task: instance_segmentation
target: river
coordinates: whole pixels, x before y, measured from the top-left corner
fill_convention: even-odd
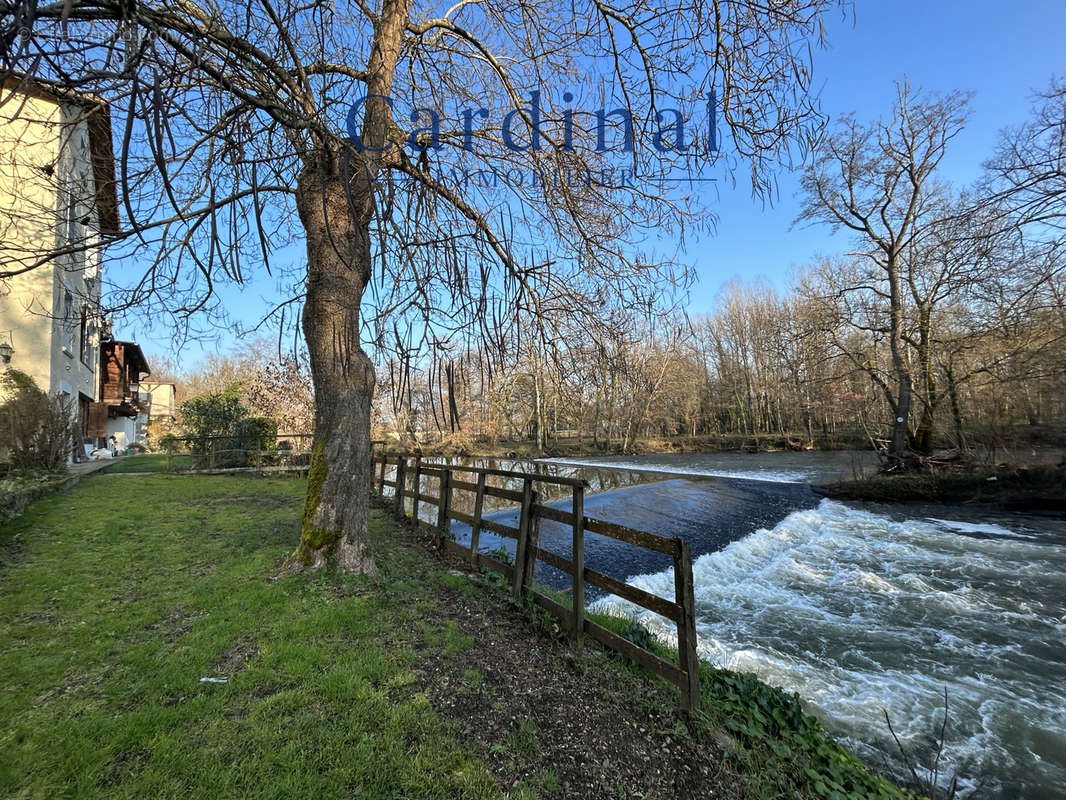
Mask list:
[[[836,737],[878,769],[903,770],[883,716],[886,710],[903,744],[920,762],[932,758],[947,689],[949,714],[942,774],[958,769],[963,786],[983,780],[982,798],[1066,799],[1066,519],[1016,513],[998,513],[951,505],[841,503],[820,498],[808,485],[863,473],[874,466],[867,455],[843,453],[772,453],[657,456],[539,461],[532,468],[557,474],[580,475],[590,482],[586,514],[668,536],[682,536],[692,544],[700,657],[720,667],[749,672],[800,697]],[[587,565],[672,599],[674,579],[665,558],[590,533],[586,540]],[[662,641],[675,645],[673,626],[657,616],[611,597],[598,597],[596,608],[636,616]],[[544,523],[540,544],[568,556],[570,534],[560,526]],[[514,508],[498,508],[492,515],[501,522],[516,519]],[[568,585],[547,568],[538,575],[547,582]],[[506,546],[508,542],[484,535],[482,547]]]

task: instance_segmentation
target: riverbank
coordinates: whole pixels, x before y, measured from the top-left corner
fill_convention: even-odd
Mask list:
[[[454,434],[434,443],[423,443],[420,447],[390,439],[376,439],[376,444],[390,450],[419,451],[426,455],[455,457],[494,458],[593,457],[611,455],[624,455],[800,452],[872,451],[869,435],[863,430],[816,433],[812,440],[802,431],[751,434],[715,434],[691,436],[638,437],[625,446],[620,439],[594,441],[589,437],[561,437],[549,439],[543,448],[529,439],[503,439],[494,441],[461,433]],[[1007,430],[979,430],[971,432],[970,445],[976,451],[1024,453],[1066,450],[1066,425],[1017,425]]]
[[[816,492],[833,499],[884,502],[900,502],[919,501],[964,504],[981,504],[1013,511],[1066,512],[1066,466],[1016,466],[1002,465],[996,466],[952,465],[948,464],[922,471],[892,475],[878,474],[859,479],[813,487]]]
[[[155,476],[90,477],[65,495],[44,499],[0,532],[0,546],[11,555],[0,575],[0,629],[3,633],[0,727],[5,733],[0,792],[3,796],[168,797],[416,796],[422,798],[645,798],[905,797],[838,747],[794,699],[747,677],[704,668],[704,705],[691,731],[676,720],[676,690],[588,642],[579,652],[552,626],[485,577],[432,555],[415,532],[374,511],[371,530],[380,573],[373,581],[330,574],[274,578],[297,536],[305,482],[294,478]],[[115,492],[132,500],[115,513]]]
[[[857,435],[842,435],[829,441],[808,442],[803,435],[796,433],[749,435],[732,434],[720,435],[638,438],[625,447],[621,441],[595,442],[591,439],[563,438],[551,440],[543,448],[529,440],[505,440],[494,443],[460,438],[447,439],[439,443],[421,445],[423,455],[492,458],[590,457],[610,455],[685,454],[738,452],[753,453],[769,452],[830,451],[861,449],[868,446],[868,442]],[[413,452],[415,447],[402,448]]]

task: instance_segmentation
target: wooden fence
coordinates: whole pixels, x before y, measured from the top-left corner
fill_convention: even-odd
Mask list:
[[[433,533],[438,546],[461,555],[474,566],[488,568],[508,578],[514,596],[526,595],[557,618],[579,647],[584,633],[677,685],[680,690],[680,709],[685,716],[699,703],[699,663],[696,648],[692,563],[689,542],[679,538],[667,538],[586,516],[584,512],[585,483],[582,479],[432,463],[401,454],[379,454],[375,455],[372,482],[383,498],[389,486],[396,513],[405,517],[408,513],[407,499],[411,500],[410,511],[418,524]],[[674,564],[675,599],[670,601],[585,566],[585,532],[587,531],[670,556]],[[656,613],[677,624],[679,663],[673,664],[588,618],[585,609],[586,583]],[[570,576],[572,605],[569,609],[536,589],[532,575],[538,560]],[[572,555],[569,559],[539,547],[539,521],[550,520],[569,526],[572,532]],[[514,566],[479,552],[480,535],[484,530],[517,541]],[[519,520],[517,528],[484,518],[485,496],[504,499],[519,504]],[[540,504],[536,484],[552,484],[570,489],[571,511]],[[472,530],[469,547],[456,543],[449,534],[452,520],[468,524]],[[454,508],[457,492],[473,493],[473,513],[466,513]],[[521,491],[487,484],[489,476],[520,482]],[[426,504],[436,509],[435,524],[419,519]],[[425,478],[436,484],[437,494],[425,493],[423,485]]]
[[[310,434],[277,434],[273,449],[265,450],[240,445],[239,437],[233,436],[169,436],[164,438],[166,461],[165,472],[183,471],[216,472],[253,471],[260,472],[306,472],[311,459]],[[179,458],[183,462],[193,459],[192,465],[184,463],[180,468],[176,462]]]

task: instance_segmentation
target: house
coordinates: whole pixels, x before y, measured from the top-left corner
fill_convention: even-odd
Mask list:
[[[68,397],[86,443],[98,444],[89,431],[90,410],[99,399],[100,295],[101,241],[118,232],[118,206],[108,105],[95,98],[54,87],[22,76],[9,76],[0,83],[0,368],[13,367],[31,376],[42,390]]]
[[[148,420],[149,429],[145,436],[146,440],[145,444],[151,448],[160,446],[166,436],[176,432],[178,408],[177,399],[177,385],[172,382],[154,382],[142,381],[141,389],[149,394],[151,398]]]
[[[177,404],[176,400],[177,390],[176,384],[172,382],[153,382],[143,381],[140,388],[151,396],[151,402],[149,416],[151,422],[173,423],[176,419],[177,411]]]
[[[88,428],[90,435],[103,435],[109,440],[114,435],[119,450],[124,450],[130,445],[136,443],[144,444],[151,410],[152,394],[143,387],[141,381],[150,374],[149,365],[138,343],[108,339],[100,345],[100,403],[92,406]]]

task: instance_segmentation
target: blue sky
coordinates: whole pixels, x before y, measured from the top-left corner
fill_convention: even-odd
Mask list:
[[[829,48],[815,53],[815,75],[824,112],[832,116],[854,111],[862,121],[889,114],[894,97],[894,81],[907,77],[915,88],[944,92],[958,89],[973,92],[970,121],[962,134],[953,141],[942,165],[943,178],[962,185],[978,178],[982,163],[993,153],[1000,129],[1023,122],[1029,116],[1034,93],[1047,87],[1053,74],[1066,72],[1062,41],[1066,28],[1066,2],[1045,0],[1005,4],[979,0],[864,2],[858,0],[853,18],[832,17],[828,26]],[[696,267],[699,282],[690,293],[689,312],[708,311],[723,283],[733,277],[751,279],[762,276],[781,289],[788,285],[789,268],[811,262],[818,253],[833,254],[847,249],[847,238],[830,235],[825,227],[792,226],[799,207],[796,175],[780,174],[780,196],[773,208],[766,208],[741,185],[735,190],[719,181],[720,197],[708,203],[720,218],[716,234],[688,248],[688,257]]]
[[[828,49],[815,51],[815,82],[824,112],[832,116],[854,111],[863,121],[890,113],[896,80],[907,77],[913,86],[932,91],[966,90],[974,92],[970,121],[965,131],[954,141],[942,166],[943,178],[962,185],[979,177],[982,162],[992,154],[1000,129],[1023,122],[1029,116],[1034,93],[1047,87],[1053,74],[1066,74],[1066,59],[1061,54],[1061,40],[1066,29],[1066,4],[1060,0],[1031,0],[1010,5],[985,1],[858,0],[852,14],[831,13],[827,19]],[[797,175],[782,172],[779,176],[779,196],[771,207],[752,197],[747,185],[732,189],[725,180],[708,186],[707,207],[719,217],[716,233],[690,242],[684,258],[695,266],[698,281],[691,291],[687,310],[694,315],[710,309],[722,284],[735,277],[750,280],[762,277],[783,290],[792,267],[809,263],[819,254],[841,253],[848,247],[844,236],[831,236],[825,227],[792,226],[799,207]],[[250,321],[274,290],[273,280],[266,279],[227,293],[227,306]],[[139,339],[150,353],[168,354],[169,331],[145,330],[142,324],[119,325],[119,336]],[[183,366],[192,366],[208,352],[227,349],[234,339],[224,334],[218,344],[188,344],[177,358]],[[302,258],[301,248],[290,250],[294,259]]]

